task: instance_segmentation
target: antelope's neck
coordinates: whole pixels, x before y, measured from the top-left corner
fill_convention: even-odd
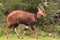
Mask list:
[[[40,19],[41,15],[38,13],[36,14],[35,15],[36,19]]]

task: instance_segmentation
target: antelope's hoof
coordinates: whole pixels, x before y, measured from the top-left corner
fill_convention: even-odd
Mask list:
[[[19,38],[20,40],[20,37]]]
[[[23,36],[22,39],[24,39]]]
[[[5,37],[8,39],[8,36]]]
[[[20,39],[20,36],[17,37]]]

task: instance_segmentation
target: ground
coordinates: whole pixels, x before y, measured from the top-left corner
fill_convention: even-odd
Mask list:
[[[31,40],[35,40],[35,38],[27,37],[23,39],[19,39],[16,37],[9,37],[9,39],[8,40]],[[60,40],[60,38],[56,38],[48,37],[39,37],[39,39],[37,40]],[[0,37],[0,40],[7,40],[6,38],[7,37]]]

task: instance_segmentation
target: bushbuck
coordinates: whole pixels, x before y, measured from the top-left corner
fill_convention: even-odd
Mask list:
[[[7,21],[8,25],[6,29],[6,36],[8,39],[8,33],[11,27],[12,29],[13,27],[14,33],[15,31],[18,37],[18,39],[19,37],[20,39],[19,34],[16,29],[16,28],[19,24],[23,24],[30,27],[32,31],[33,32],[35,37],[37,38],[37,33],[34,27],[32,26],[36,23],[37,19],[38,21],[41,16],[42,16],[46,17],[46,13],[43,7],[41,6],[38,7],[38,12],[36,14],[29,12],[17,10],[13,11],[10,13],[9,14],[7,17]]]

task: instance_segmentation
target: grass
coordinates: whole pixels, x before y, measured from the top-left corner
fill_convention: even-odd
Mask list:
[[[26,37],[23,39],[19,39],[16,37],[9,37],[9,39],[8,40],[34,40],[36,39],[30,37]],[[60,40],[60,38],[56,38],[48,37],[41,37],[37,40]],[[7,37],[0,37],[0,40],[7,40],[6,38]]]

